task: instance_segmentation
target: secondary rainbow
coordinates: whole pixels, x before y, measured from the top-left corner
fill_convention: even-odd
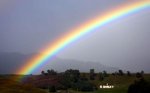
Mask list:
[[[141,0],[134,2],[125,4],[120,6],[105,13],[102,14],[104,15],[99,15],[95,18],[86,22],[79,26],[74,28],[67,33],[66,33],[58,39],[54,40],[53,43],[48,44],[46,48],[45,46],[41,51],[42,54],[39,54],[32,57],[28,60],[26,64],[21,67],[16,73],[19,74],[30,74],[43,65],[46,64],[48,59],[50,59],[60,51],[64,49],[65,47],[82,37],[91,32],[95,31],[95,29],[99,28],[107,24],[116,20],[132,14],[139,11],[143,10],[147,8],[148,10],[150,7],[150,1],[148,0]]]

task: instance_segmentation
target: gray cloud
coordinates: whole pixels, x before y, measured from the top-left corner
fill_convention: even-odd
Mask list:
[[[29,0],[21,1],[15,0],[14,2],[6,3],[0,10],[1,15],[0,16],[0,45],[1,43],[0,51],[15,52],[19,52],[27,54],[29,53],[38,52],[44,46],[51,42],[55,38],[75,27],[80,24],[100,14],[102,14],[107,10],[113,8],[118,5],[120,5],[126,2],[131,2],[124,0],[108,0],[110,1],[102,0],[94,0],[96,1],[90,0],[91,1],[83,0],[67,0],[63,1],[45,0],[44,1],[38,0],[34,1]],[[84,37],[62,51],[57,55],[62,58],[82,60],[89,61],[98,61],[102,63],[107,65],[120,67],[126,69],[126,68],[134,70],[135,69],[145,69],[145,67],[147,71],[150,71],[147,66],[149,65],[150,57],[150,42],[149,44],[150,36],[149,38],[150,30],[149,32],[150,16],[149,18],[150,13],[149,9],[142,11],[132,15],[119,20],[117,20],[110,24],[96,30],[95,32]]]

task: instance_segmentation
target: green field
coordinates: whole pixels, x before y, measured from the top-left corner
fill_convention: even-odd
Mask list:
[[[90,81],[90,82],[96,85],[98,89],[92,92],[86,92],[87,93],[127,93],[128,88],[130,84],[134,83],[135,79],[136,80],[138,79],[134,76],[136,75],[130,76],[125,76],[127,75],[121,76],[117,76],[109,75],[109,77],[107,77],[102,81],[97,80],[99,79],[91,80]],[[0,76],[0,93],[49,93],[48,90],[47,90],[36,88],[30,85],[23,85],[18,82],[19,81],[14,80],[14,76],[16,79],[17,76],[15,76],[8,75],[6,76]],[[107,84],[105,83],[111,84],[115,86],[113,89],[100,89],[99,86],[101,84]],[[85,92],[77,91],[70,89],[68,89],[69,93],[85,93]],[[148,81],[150,82],[150,74],[146,74],[145,76],[144,74],[144,78]],[[59,90],[59,93],[66,93],[66,91],[64,90]],[[96,78],[98,78],[97,76]]]
[[[128,87],[128,86],[134,82],[135,79],[136,81],[136,77],[134,76],[128,77],[130,76],[110,76],[108,77],[103,81],[95,80],[90,82],[97,84],[95,85],[98,85],[98,88],[100,84],[104,84],[108,83],[109,84],[113,84],[115,87],[112,89],[100,89],[100,88],[97,90],[93,92],[87,92],[90,93],[127,93]],[[145,75],[145,76],[147,80],[150,79],[150,75]],[[82,93],[84,92],[79,92],[73,91],[75,92],[71,91],[71,93],[73,92],[74,93]]]

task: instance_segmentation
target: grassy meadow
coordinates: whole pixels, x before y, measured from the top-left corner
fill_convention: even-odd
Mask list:
[[[89,82],[93,83],[91,84],[97,85],[97,90],[90,92],[86,92],[87,93],[127,93],[128,88],[130,84],[134,83],[134,81],[138,79],[135,75],[129,76],[126,75],[122,76],[118,76],[110,75],[107,77],[102,81],[98,80],[98,76],[96,74],[95,80],[89,80]],[[24,84],[20,83],[20,81],[14,79],[18,77],[18,75],[1,75],[0,78],[0,93],[52,93],[47,90],[49,89],[45,89],[37,88],[36,87],[29,84]],[[74,90],[70,88],[67,90],[60,90],[56,92],[63,93],[85,93],[85,92],[77,91]],[[104,84],[106,84],[107,83],[115,86],[114,87],[113,89],[101,89],[100,90],[99,85]],[[144,74],[144,78],[148,81],[150,82],[150,74]],[[88,75],[90,74],[86,74],[86,77],[90,76]],[[82,72],[81,75],[82,77]]]

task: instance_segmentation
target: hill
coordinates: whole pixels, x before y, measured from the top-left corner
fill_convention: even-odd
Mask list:
[[[53,69],[59,72],[62,72],[66,70],[71,68],[74,69],[78,69],[82,72],[89,72],[89,68],[90,69],[94,68],[96,72],[99,72],[105,70],[108,72],[112,72],[118,70],[117,68],[106,66],[102,64],[99,62],[86,62],[75,60],[65,59],[61,59],[57,57],[55,57],[51,60],[47,60],[49,61],[34,73],[32,74],[39,74],[42,70]],[[35,54],[30,54],[26,55],[19,53],[11,53],[1,52],[0,55],[0,74],[10,74],[15,73],[15,72],[18,68],[15,67],[20,67],[24,64],[25,64],[26,61]]]

